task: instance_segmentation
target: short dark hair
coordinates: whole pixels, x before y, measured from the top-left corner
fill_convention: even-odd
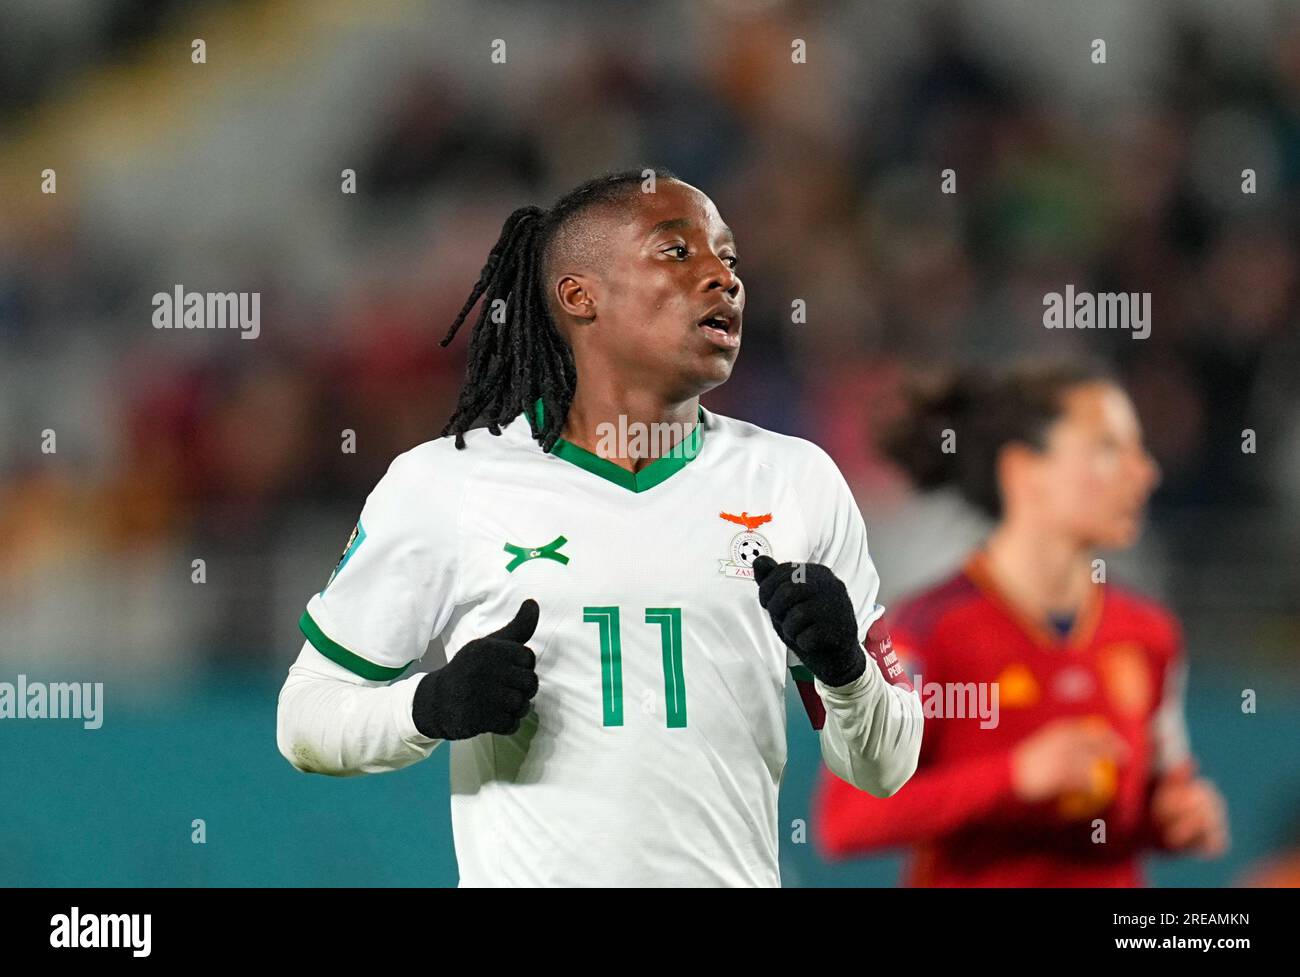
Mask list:
[[[1002,516],[1002,500],[997,478],[998,457],[1003,446],[1015,441],[1043,451],[1050,426],[1064,413],[1064,396],[1075,387],[1096,382],[1116,382],[1108,368],[1091,361],[1021,360],[1006,368],[966,367],[924,376],[915,381],[905,393],[907,405],[903,417],[887,433],[882,443],[887,455],[903,469],[919,489],[954,485],[968,501],[996,519]],[[955,451],[944,451],[944,432],[951,430],[959,441]]]

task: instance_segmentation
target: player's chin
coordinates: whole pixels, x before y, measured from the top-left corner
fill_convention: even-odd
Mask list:
[[[705,341],[690,344],[685,353],[683,365],[688,373],[695,374],[711,380],[715,384],[724,381],[730,376],[739,352],[739,345],[728,347],[719,346]]]
[[[700,335],[700,341],[695,348],[700,356],[711,362],[721,362],[727,364],[728,370],[735,361],[739,353],[741,345],[741,338],[739,334],[718,337],[714,335]]]
[[[727,355],[716,351],[703,357],[697,363],[694,372],[697,379],[695,386],[699,387],[702,391],[719,385],[725,382],[730,378],[736,358],[736,350]]]

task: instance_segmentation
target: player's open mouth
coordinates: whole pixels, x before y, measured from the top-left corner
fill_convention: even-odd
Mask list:
[[[712,314],[700,319],[697,325],[713,344],[723,348],[732,349],[737,348],[740,344],[740,329],[739,316],[731,311],[721,311],[711,310]]]

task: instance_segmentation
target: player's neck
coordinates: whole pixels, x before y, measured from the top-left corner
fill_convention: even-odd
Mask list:
[[[639,389],[619,389],[609,384],[603,386],[584,384],[576,394],[568,412],[562,436],[571,443],[633,472],[637,472],[664,454],[690,433],[698,421],[698,396],[677,402],[668,402],[658,395]]]
[[[1084,603],[1092,584],[1089,552],[1070,541],[1051,537],[1026,527],[1004,524],[996,529],[986,544],[987,568],[998,588],[1006,598],[1033,620],[1042,621],[1052,615],[1077,613]]]

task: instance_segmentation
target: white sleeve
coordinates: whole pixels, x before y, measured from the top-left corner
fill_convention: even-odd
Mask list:
[[[422,658],[432,637],[444,629],[454,609],[459,503],[454,479],[437,479],[429,461],[412,451],[398,456],[367,498],[359,522],[326,586],[310,600],[299,624],[307,640],[282,689],[277,712],[277,743],[281,753],[299,770],[337,775],[381,772],[397,769],[427,756],[439,742],[417,732],[411,715],[412,699],[423,673],[395,682],[411,663]]]
[[[919,696],[911,688],[886,682],[874,661],[869,658],[863,675],[849,686],[830,688],[816,680],[815,686],[827,710],[820,740],[822,755],[829,770],[841,779],[876,797],[887,797],[898,791],[915,772],[919,759],[923,725],[923,715]]]
[[[815,448],[814,463],[801,489],[805,497],[805,510],[808,530],[815,542],[808,561],[825,565],[845,584],[854,606],[860,644],[864,642],[871,624],[884,614],[884,607],[876,602],[880,586],[880,579],[869,554],[866,529],[852,492],[839,469],[822,449]]]
[[[454,609],[459,540],[459,491],[456,479],[435,471],[432,463],[414,450],[398,456],[367,498],[349,544],[324,589],[311,598],[299,624],[305,636],[320,654],[365,679],[382,681],[394,679],[425,654],[430,640],[447,626]]]
[[[420,734],[412,720],[412,698],[424,672],[390,684],[364,679],[320,654],[306,641],[281,691],[277,711],[277,745],[282,755],[299,771],[339,776],[384,772],[399,769],[424,758],[442,741]]]
[[[889,797],[904,785],[918,767],[923,721],[919,696],[905,683],[896,685],[886,680],[875,657],[867,655],[866,670],[853,684],[833,689],[818,681],[814,685],[827,711],[820,737],[823,759],[836,776],[876,797]],[[876,601],[880,581],[869,554],[865,525],[849,486],[829,456],[817,447],[813,467],[804,483],[811,493],[805,512],[815,544],[809,560],[828,566],[845,585],[853,603],[858,624],[859,644],[865,646],[871,626],[885,611]]]
[[[1166,673],[1164,690],[1158,707],[1151,721],[1151,731],[1154,748],[1153,766],[1158,773],[1164,773],[1187,763],[1191,758],[1190,742],[1185,717],[1185,694],[1187,678],[1187,662],[1180,658],[1169,665]]]

